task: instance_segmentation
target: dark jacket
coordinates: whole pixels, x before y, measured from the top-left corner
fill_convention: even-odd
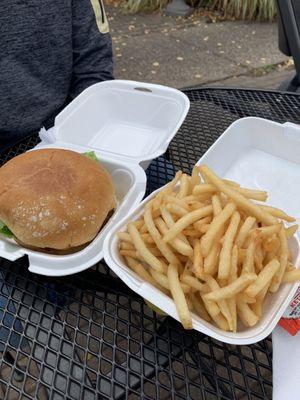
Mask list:
[[[113,78],[111,37],[108,32],[107,21],[101,0],[0,0],[0,149],[9,142],[13,142],[30,134],[38,132],[43,125],[50,127],[53,123],[55,115],[65,106],[67,102],[89,86],[97,82]]]

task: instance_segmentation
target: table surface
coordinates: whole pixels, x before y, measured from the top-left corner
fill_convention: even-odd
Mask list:
[[[62,400],[66,399],[85,400],[120,399],[231,399],[272,399],[272,344],[270,338],[251,346],[235,346],[224,344],[194,331],[185,332],[177,322],[170,318],[160,318],[146,306],[142,299],[130,290],[102,262],[85,272],[66,278],[49,278],[30,274],[27,269],[27,260],[23,258],[13,263],[0,259],[0,399],[7,400]],[[184,124],[170,145],[165,155],[153,161],[147,171],[148,180],[147,194],[169,181],[179,168],[189,173],[193,165],[229,125],[236,119],[247,116],[257,116],[281,122],[289,121],[300,123],[300,97],[292,94],[247,90],[203,88],[185,91],[191,102],[191,108]],[[35,145],[38,139],[34,137],[16,146],[0,156],[1,163]]]

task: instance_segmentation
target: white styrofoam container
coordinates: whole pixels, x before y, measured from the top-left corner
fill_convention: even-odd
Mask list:
[[[196,164],[206,164],[222,177],[235,180],[243,186],[247,187],[267,190],[269,194],[268,204],[282,208],[288,213],[296,217],[298,224],[300,220],[300,208],[299,204],[300,188],[300,127],[289,123],[281,124],[258,118],[249,117],[238,120],[232,124]],[[263,316],[257,325],[248,329],[240,325],[238,333],[226,332],[207,322],[193,314],[193,325],[194,329],[224,342],[239,345],[250,344],[262,340],[271,333],[296,291],[299,283],[282,285],[276,294],[269,294],[264,305]],[[151,195],[114,227],[106,238],[104,245],[105,261],[116,274],[134,291],[175,319],[179,320],[173,300],[148,283],[143,281],[131,270],[126,266],[118,251],[117,244],[116,232],[125,229],[128,222],[138,218],[143,211],[145,205],[160,189]],[[299,237],[296,236],[289,241],[296,267],[299,268],[300,264]]]
[[[178,90],[158,85],[127,81],[114,80],[95,84],[84,91],[59,114],[55,120],[54,130],[56,139],[54,143],[41,143],[36,148],[60,148],[73,150],[81,153],[93,150],[105,168],[110,172],[116,188],[117,206],[115,213],[93,241],[84,249],[75,253],[67,255],[51,255],[21,247],[16,242],[0,237],[0,256],[13,261],[28,254],[30,272],[51,276],[62,276],[77,273],[90,267],[103,258],[103,243],[106,235],[114,225],[142,200],[145,192],[146,182],[146,176],[144,170],[152,160],[165,152],[171,140],[183,122],[189,109],[190,104],[187,96]]]

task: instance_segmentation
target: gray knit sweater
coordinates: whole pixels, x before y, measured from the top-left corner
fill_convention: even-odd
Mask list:
[[[49,127],[53,122],[55,115],[73,98],[86,88],[97,82],[113,78],[112,63],[112,47],[106,17],[101,0],[0,0],[0,149],[28,135],[38,132],[43,125]]]

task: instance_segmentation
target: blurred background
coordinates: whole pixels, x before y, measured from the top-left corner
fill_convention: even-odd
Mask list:
[[[253,88],[276,89],[284,82],[291,79],[294,73],[294,63],[293,59],[279,50],[278,39],[278,14],[276,0],[170,0],[106,0],[106,10],[113,42],[115,62],[115,77],[164,84],[179,88],[183,88],[196,85],[227,86],[235,86]]]

